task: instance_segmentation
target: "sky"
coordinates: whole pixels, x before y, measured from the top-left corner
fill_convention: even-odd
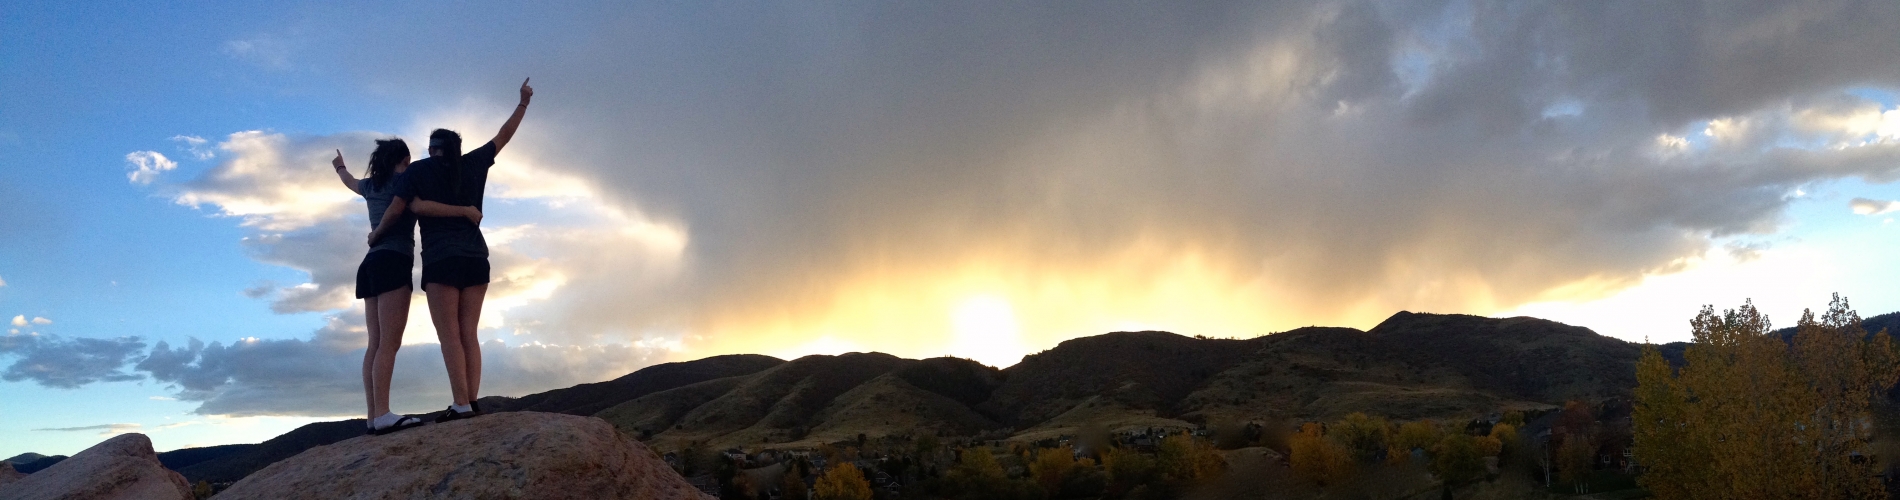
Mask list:
[[[261,441],[309,422],[361,416],[362,312],[351,291],[368,221],[364,202],[338,184],[327,163],[337,149],[360,176],[376,138],[403,137],[418,151],[432,128],[456,129],[473,144],[491,138],[513,107],[519,82],[531,76],[537,93],[520,129],[491,172],[484,223],[495,273],[481,321],[487,394],[513,396],[615,377],[647,365],[732,352],[793,356],[875,350],[908,357],[960,356],[1001,367],[1072,338],[1128,329],[1246,338],[1312,325],[1369,328],[1399,310],[1550,318],[1634,342],[1685,341],[1697,309],[1756,303],[1782,327],[1839,293],[1865,316],[1900,310],[1890,250],[1900,245],[1900,3],[1884,1],[1431,1],[794,3],[204,2],[184,6],[24,1],[0,9],[0,248],[0,454],[71,454],[116,433],[145,432],[160,450]],[[424,413],[450,402],[423,299],[416,297],[395,373],[394,409]]]

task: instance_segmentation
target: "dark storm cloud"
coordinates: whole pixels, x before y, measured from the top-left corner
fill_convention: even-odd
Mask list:
[[[1886,182],[1900,169],[1900,149],[1887,141],[1847,149],[1787,147],[1793,115],[1866,103],[1846,90],[1900,87],[1900,3],[1844,0],[1815,2],[1380,2],[1008,3],[751,6],[668,4],[601,7],[471,7],[369,44],[336,39],[334,54],[289,54],[287,64],[344,67],[368,89],[417,106],[451,106],[470,95],[501,99],[524,72],[541,89],[517,145],[595,182],[613,199],[690,227],[690,282],[676,295],[593,312],[635,325],[691,312],[703,317],[822,304],[842,277],[874,269],[927,267],[966,258],[974,247],[1049,273],[1153,273],[1151,269],[1103,269],[1102,254],[1155,241],[1195,249],[1224,272],[1300,293],[1279,308],[1327,324],[1356,304],[1383,314],[1397,308],[1468,310],[1516,305],[1579,279],[1618,283],[1670,269],[1731,237],[1775,232],[1795,189],[1847,176]],[[1727,117],[1733,134],[1702,136]],[[489,35],[474,40],[453,36],[473,28]]]
[[[161,340],[135,368],[176,389],[176,399],[201,403],[194,413],[206,415],[252,416],[261,415],[331,416],[360,414],[364,401],[361,373],[365,338],[357,318],[332,318],[329,325],[306,339],[244,339],[229,343],[215,342],[208,345],[194,338],[185,346],[173,347]],[[580,347],[529,345],[510,347],[495,341],[484,345],[484,395],[519,395],[616,377],[657,360],[653,353],[622,344]],[[451,402],[438,345],[407,345],[399,351],[391,389],[394,410],[420,413]]]
[[[16,358],[0,375],[0,379],[12,382],[28,380],[50,388],[72,389],[96,382],[106,382],[140,380],[143,376],[123,371],[123,367],[142,352],[146,344],[138,337],[123,337],[108,339],[78,337],[68,338],[56,335],[34,334],[11,334],[0,337],[0,356],[12,356]]]

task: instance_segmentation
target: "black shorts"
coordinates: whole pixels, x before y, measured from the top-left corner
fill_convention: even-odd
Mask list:
[[[478,285],[488,284],[490,280],[490,265],[487,259],[475,257],[446,257],[436,262],[423,264],[422,281],[424,285],[433,283],[446,285],[460,289]]]
[[[357,272],[356,291],[356,298],[371,298],[390,291],[413,286],[413,276],[412,272],[414,257],[401,252],[386,250],[377,250],[366,255]]]

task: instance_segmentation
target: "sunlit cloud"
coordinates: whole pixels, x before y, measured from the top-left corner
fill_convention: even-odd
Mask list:
[[[163,154],[152,151],[138,151],[126,155],[129,171],[126,176],[133,184],[149,184],[163,172],[174,170],[177,166],[176,162],[168,159]]]
[[[1900,209],[1900,201],[1886,200],[1877,200],[1857,197],[1849,201],[1849,206],[1853,213],[1861,215],[1880,215],[1890,213]]]
[[[137,423],[115,423],[113,424],[106,424],[74,427],[52,428],[43,428],[33,429],[33,431],[67,432],[100,431],[98,434],[103,436],[137,432],[141,430],[142,425]]]

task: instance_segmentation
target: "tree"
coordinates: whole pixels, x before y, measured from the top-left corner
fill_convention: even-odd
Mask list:
[[[1352,452],[1340,444],[1324,436],[1323,428],[1318,423],[1306,423],[1289,441],[1290,452],[1289,461],[1292,469],[1297,476],[1320,485],[1334,484],[1346,480],[1354,472]]]
[[[1810,310],[1803,313],[1792,343],[1774,333],[1770,321],[1749,302],[1718,315],[1706,305],[1691,323],[1694,342],[1684,350],[1685,365],[1673,368],[1653,346],[1646,346],[1638,363],[1632,433],[1635,459],[1649,471],[1639,479],[1644,487],[1661,499],[1742,498],[1867,498],[1883,496],[1872,461],[1856,461],[1853,454],[1867,450],[1871,430],[1868,417],[1872,397],[1892,386],[1900,373],[1893,342],[1884,332],[1869,338],[1846,300],[1836,295],[1819,320]]]
[[[855,466],[847,462],[834,466],[821,477],[814,488],[816,500],[870,500],[872,496],[871,486]]]
[[[1506,423],[1500,423],[1493,426],[1492,430],[1488,437],[1498,442],[1498,451],[1492,454],[1502,457],[1515,455],[1522,452],[1522,441],[1514,424]]]
[[[1029,469],[1037,484],[1043,488],[1050,497],[1085,496],[1090,493],[1100,495],[1102,474],[1094,469],[1095,462],[1088,458],[1075,459],[1073,449],[1069,446],[1065,445],[1057,448],[1046,448],[1037,450]]]
[[[1455,487],[1473,482],[1483,477],[1486,473],[1483,450],[1477,440],[1472,436],[1460,433],[1454,433],[1443,439],[1432,451],[1431,472],[1435,474],[1449,487]]]
[[[807,486],[795,468],[791,468],[781,475],[780,483],[778,487],[781,497],[785,500],[808,500],[810,491],[809,493]]]
[[[1105,451],[1102,457],[1107,480],[1112,493],[1124,493],[1152,481],[1157,474],[1155,460],[1133,450],[1116,448]]]
[[[1522,411],[1512,410],[1504,413],[1500,422],[1500,423],[1507,424],[1513,427],[1522,427],[1524,422],[1525,415]]]
[[[962,449],[956,469],[957,474],[975,478],[1003,478],[1005,473],[988,449],[983,447],[974,447]]]
[[[1560,480],[1573,486],[1576,493],[1580,494],[1587,493],[1587,480],[1591,472],[1596,450],[1596,446],[1588,436],[1575,434],[1565,436],[1557,452],[1556,461]]]
[[[1204,442],[1185,434],[1178,434],[1164,439],[1160,445],[1156,457],[1156,465],[1161,475],[1168,481],[1179,483],[1186,483],[1217,476],[1225,469],[1225,460],[1213,448],[1210,443]]]
[[[1387,450],[1390,433],[1387,422],[1382,418],[1369,416],[1363,413],[1356,412],[1348,415],[1329,429],[1329,435],[1354,453],[1356,459],[1368,462],[1374,461]]]

